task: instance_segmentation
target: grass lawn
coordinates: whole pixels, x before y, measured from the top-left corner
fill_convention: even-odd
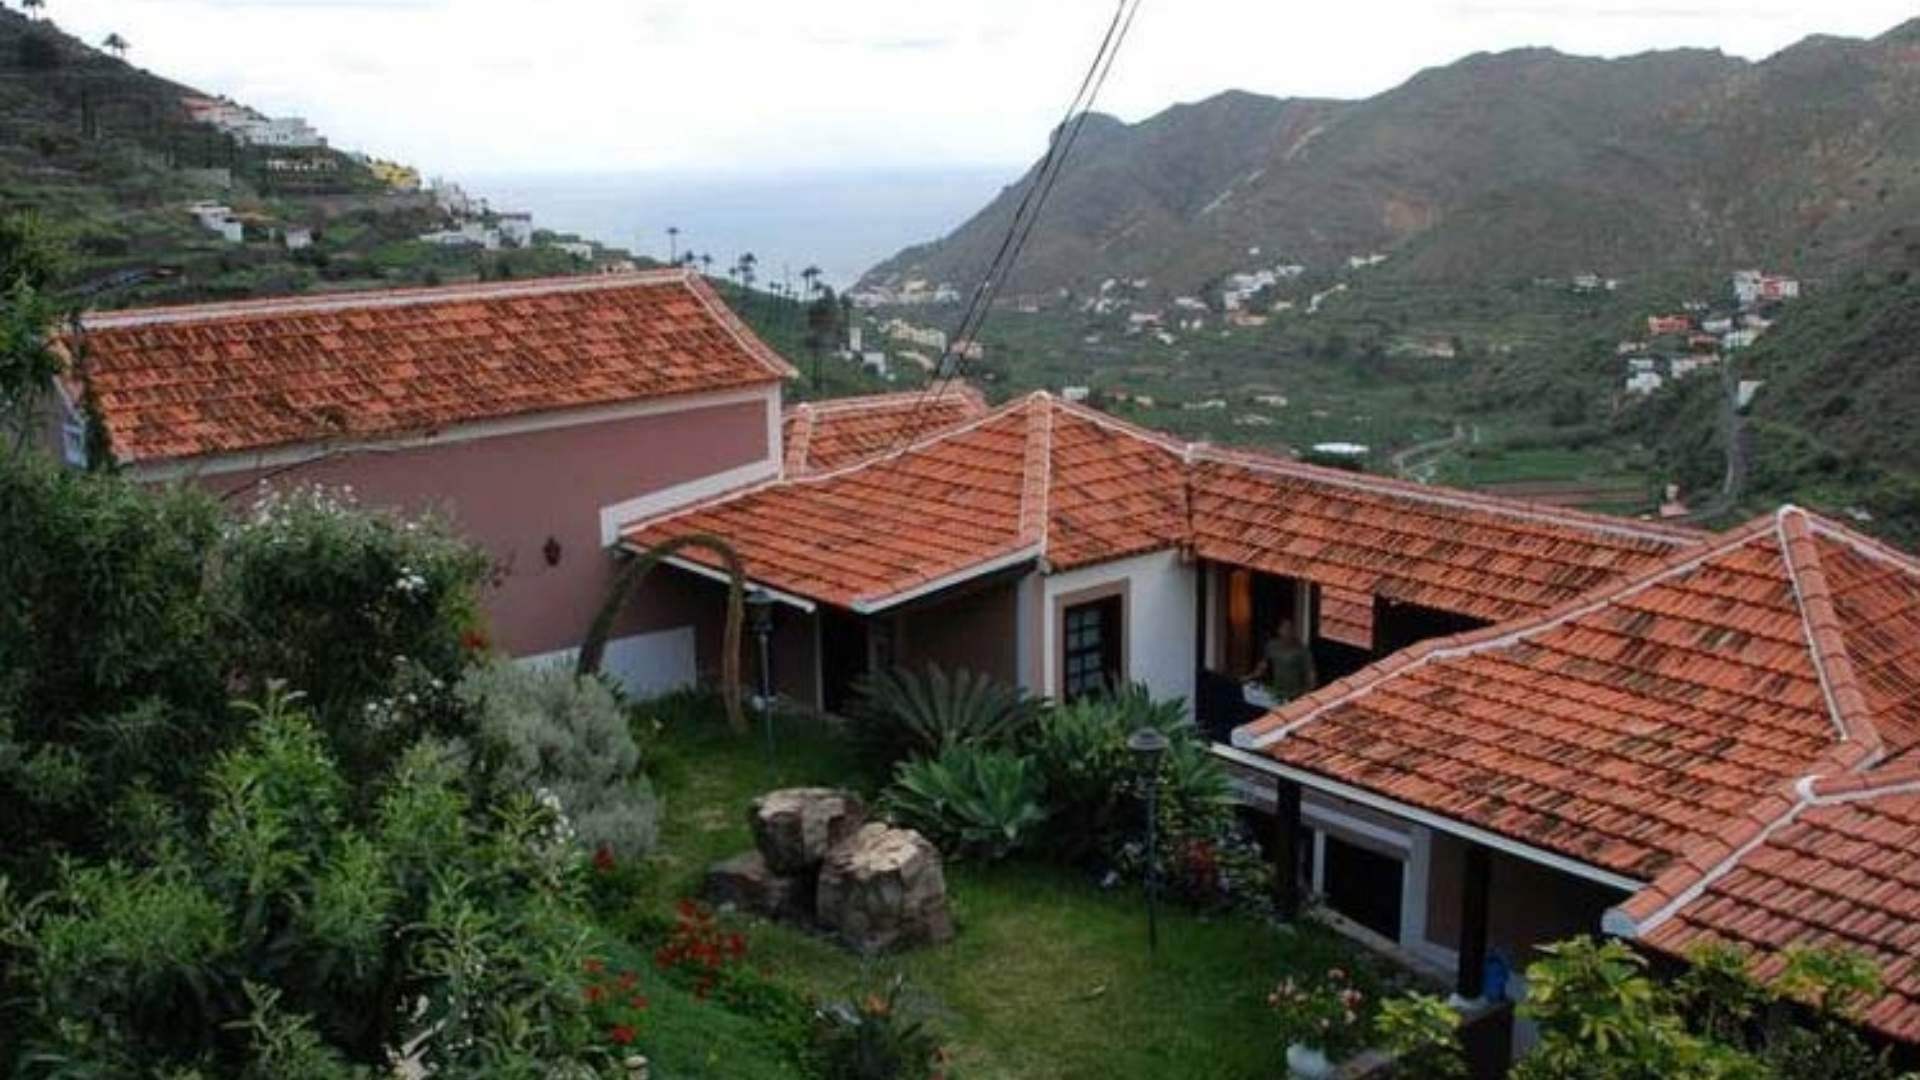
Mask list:
[[[1144,900],[1136,890],[1104,891],[1081,875],[1038,862],[987,867],[949,865],[948,880],[960,934],[952,945],[867,962],[809,934],[765,922],[746,923],[754,962],[776,977],[826,998],[865,995],[904,973],[922,1006],[946,1036],[959,1075],[975,1080],[1270,1079],[1284,1069],[1265,1004],[1265,993],[1281,975],[1354,960],[1350,946],[1317,928],[1292,932],[1241,916],[1200,917],[1180,909],[1163,911],[1159,961],[1148,958]],[[750,846],[745,807],[753,794],[778,786],[819,783],[869,788],[836,735],[811,722],[783,721],[776,765],[770,769],[760,737],[733,735],[718,716],[675,709],[655,743],[666,804],[659,855],[641,901],[659,912],[696,890],[705,865]],[[660,1040],[679,1040],[695,1014],[679,1017],[657,1009],[654,1032]],[[750,1056],[753,1045],[731,1046],[716,1027],[704,1044],[715,1056]],[[712,1076],[789,1075],[778,1071],[749,1073],[716,1063]],[[663,1068],[673,1054],[651,1046]]]

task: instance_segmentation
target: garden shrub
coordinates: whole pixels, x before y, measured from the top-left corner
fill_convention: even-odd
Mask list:
[[[227,710],[215,630],[202,601],[203,570],[219,537],[220,511],[209,499],[187,492],[143,490],[121,480],[60,469],[37,457],[0,452],[0,633],[0,836],[0,870],[15,875],[15,885],[43,883],[56,852],[98,853],[113,844],[116,824],[130,817],[121,803],[139,790],[176,793],[194,787],[209,759],[238,731],[239,721]]]
[[[945,1052],[937,1036],[924,1021],[903,1011],[905,981],[895,978],[884,995],[870,995],[858,1002],[835,1002],[822,1007],[816,1014],[813,1069],[820,1080],[942,1080],[946,1076]]]
[[[872,763],[883,768],[906,758],[936,756],[956,746],[1003,748],[1024,738],[1039,711],[1039,702],[1020,688],[962,669],[950,674],[931,664],[922,672],[899,668],[863,676],[856,684],[852,715],[856,742]]]
[[[657,834],[658,805],[649,781],[642,775],[640,755],[625,711],[611,689],[599,680],[578,678],[565,667],[531,667],[498,658],[470,670],[457,687],[456,697],[473,715],[475,744],[485,770],[506,790],[531,794],[550,793],[587,850],[609,853],[629,862],[650,851]]]
[[[404,1044],[437,1078],[532,1077],[567,1069],[610,1077],[618,1047],[596,1030],[578,979],[592,927],[579,912],[584,861],[541,808],[522,798],[481,816],[445,748],[425,744],[405,752],[370,809],[359,810],[324,738],[290,695],[275,693],[251,714],[246,740],[219,757],[206,779],[212,805],[148,861],[63,862],[52,888],[30,900],[0,888],[0,945],[8,951],[7,992],[0,1016],[24,1076],[216,1075],[346,1077],[389,1073],[391,1053]]]
[[[1138,683],[1107,694],[1087,697],[1049,709],[1041,715],[1034,730],[1033,751],[1045,775],[1053,847],[1073,861],[1100,856],[1128,875],[1145,876],[1143,777],[1126,741],[1135,730],[1151,727],[1166,736],[1169,745],[1159,764],[1157,812],[1161,880],[1195,902],[1210,907],[1230,892],[1261,892],[1268,872],[1255,846],[1236,825],[1226,775],[1188,719],[1180,700],[1154,701],[1148,688]]]
[[[1025,845],[1046,817],[1044,780],[1036,761],[1012,752],[954,745],[936,757],[907,760],[897,765],[894,782],[881,793],[881,808],[890,819],[926,834],[945,854],[998,860]]]
[[[1512,1071],[1516,1080],[1763,1080],[1912,1080],[1912,1074],[1898,1074],[1885,1050],[1875,1051],[1851,1025],[1860,1008],[1880,993],[1881,977],[1872,962],[1845,950],[1788,949],[1780,974],[1765,983],[1752,976],[1750,955],[1725,946],[1694,951],[1692,970],[1667,986],[1647,974],[1647,960],[1624,943],[1583,937],[1544,948],[1545,957],[1528,967],[1529,995],[1520,1012],[1540,1025],[1541,1044]]]
[[[483,554],[433,521],[356,506],[350,492],[310,487],[262,496],[248,518],[229,524],[213,567],[212,586],[230,667],[256,695],[268,680],[278,680],[303,693],[356,789],[421,735],[458,733],[460,717],[447,692],[481,642],[478,595],[489,568]]]
[[[1375,1044],[1393,1058],[1392,1076],[1400,1080],[1462,1080],[1467,1074],[1467,1066],[1459,1033],[1461,1017],[1444,999],[1430,994],[1409,993],[1383,999],[1373,1017],[1372,1028]]]

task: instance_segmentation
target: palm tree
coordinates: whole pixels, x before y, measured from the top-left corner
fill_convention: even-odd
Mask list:
[[[700,261],[703,267],[703,272],[706,276],[711,277],[714,259],[711,253],[702,253],[700,256]]]
[[[123,61],[130,44],[116,31],[108,35],[102,43],[104,48]]]
[[[45,0],[22,0],[22,6],[29,18],[41,17],[45,7]]]
[[[678,226],[669,226],[666,231],[670,242],[670,252],[669,265],[679,265],[679,258],[677,248],[677,239],[681,231]]]
[[[740,256],[739,264],[742,280],[745,287],[750,290],[752,289],[755,275],[754,270],[758,260],[754,253],[748,252]]]
[[[805,295],[811,297],[817,292],[819,279],[823,271],[815,265],[808,265],[801,273],[805,287]]]

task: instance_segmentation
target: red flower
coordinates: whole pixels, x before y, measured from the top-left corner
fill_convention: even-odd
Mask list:
[[[489,646],[489,641],[486,635],[480,629],[469,629],[461,636],[460,643],[463,649],[471,653],[484,652]]]
[[[592,861],[592,865],[597,872],[604,873],[612,872],[616,867],[616,857],[610,846],[602,845],[595,849]]]
[[[634,988],[638,981],[638,977],[636,972],[629,970],[621,973],[618,977],[618,982],[622,989],[630,990]]]
[[[606,990],[602,985],[596,984],[591,984],[586,989],[586,998],[589,1003],[600,1003],[605,997]]]
[[[637,1032],[631,1025],[617,1024],[611,1027],[608,1034],[611,1041],[619,1045],[627,1045],[632,1043],[637,1036]]]
[[[641,1010],[646,1010],[649,1006],[649,999],[644,995],[636,995],[629,1000],[629,1006],[636,1011]]]
[[[604,971],[605,967],[605,961],[597,957],[588,957],[583,964],[584,969],[587,973],[597,975]]]

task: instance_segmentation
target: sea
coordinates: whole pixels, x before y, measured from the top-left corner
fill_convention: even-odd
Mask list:
[[[824,282],[839,290],[852,285],[871,267],[911,245],[937,240],[954,230],[1018,177],[1016,166],[871,171],[849,170],[783,173],[619,173],[563,175],[486,175],[460,179],[470,195],[486,198],[494,209],[531,212],[536,228],[554,229],[665,261],[672,251],[712,255],[714,273],[723,274],[744,253],[754,253],[761,282],[789,281],[798,289],[804,267],[819,266]]]

